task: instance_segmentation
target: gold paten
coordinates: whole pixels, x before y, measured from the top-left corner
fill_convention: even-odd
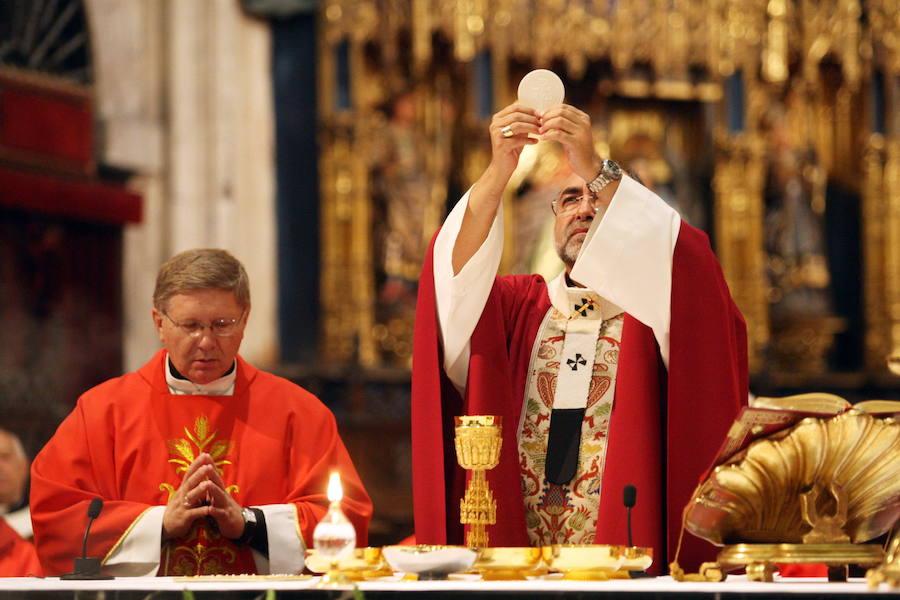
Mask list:
[[[485,547],[481,549],[479,556],[471,569],[480,574],[484,580],[524,580],[528,576],[542,575],[546,573],[546,569],[542,563],[542,547],[501,547],[489,548]]]
[[[553,545],[543,547],[542,554],[545,562],[551,571],[563,573],[563,579],[576,580],[609,580],[616,571],[624,566],[626,555],[626,548],[622,546],[606,545]]]
[[[498,416],[461,416],[455,418],[456,428],[455,444],[458,462],[461,467],[472,472],[464,497],[460,502],[460,523],[470,526],[466,534],[466,545],[471,548],[487,548],[489,539],[485,526],[496,523],[496,502],[489,488],[484,471],[495,468],[499,461],[502,438],[502,418]]]
[[[392,572],[383,557],[381,548],[371,547],[355,548],[347,555],[339,560],[337,566],[337,571],[344,576],[353,581],[358,581],[368,578],[390,576]],[[308,550],[306,556],[306,565],[309,570],[318,573],[324,573],[329,571],[330,565],[329,560],[319,556],[316,550]]]

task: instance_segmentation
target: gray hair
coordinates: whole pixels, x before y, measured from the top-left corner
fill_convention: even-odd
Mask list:
[[[176,294],[199,290],[218,289],[232,292],[238,304],[244,309],[250,306],[249,278],[244,267],[239,260],[225,250],[212,248],[200,248],[185,251],[175,255],[160,267],[153,296],[153,303],[156,310],[165,311],[170,298]]]

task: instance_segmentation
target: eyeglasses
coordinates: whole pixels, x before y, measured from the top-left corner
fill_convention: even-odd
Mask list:
[[[573,213],[577,211],[581,205],[583,200],[587,199],[589,204],[592,208],[594,213],[598,212],[599,208],[599,200],[594,194],[585,194],[565,193],[551,201],[551,209],[555,215],[561,214],[565,215]]]
[[[204,330],[209,328],[212,334],[218,337],[228,337],[233,335],[238,331],[240,323],[244,315],[245,308],[237,319],[216,319],[209,323],[192,320],[178,322],[173,319],[163,310],[163,314],[178,328],[190,337],[199,337]]]

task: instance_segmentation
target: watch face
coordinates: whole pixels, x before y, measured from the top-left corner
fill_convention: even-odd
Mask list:
[[[606,159],[604,166],[604,170],[608,174],[609,178],[614,180],[621,178],[621,170],[618,164],[612,160]]]

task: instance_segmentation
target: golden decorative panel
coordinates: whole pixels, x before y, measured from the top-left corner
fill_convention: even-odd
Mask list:
[[[833,293],[824,223],[827,208],[826,184],[836,184],[861,201],[865,337],[865,370],[884,375],[886,354],[900,351],[900,246],[897,106],[900,71],[900,0],[687,0],[324,0],[319,14],[319,104],[321,149],[323,360],[331,363],[408,369],[415,293],[420,258],[451,201],[474,181],[491,157],[486,127],[491,114],[513,100],[518,76],[532,68],[552,68],[565,79],[570,100],[602,120],[597,143],[618,151],[613,139],[632,113],[644,112],[678,116],[701,105],[703,117],[693,135],[706,146],[685,165],[698,181],[709,182],[713,215],[707,222],[730,287],[749,324],[751,372],[821,375],[828,367],[829,351],[853,325],[838,317],[827,297]],[[806,249],[785,249],[791,227],[811,233]],[[515,239],[517,224],[511,218],[508,239]],[[786,207],[799,203],[801,218]],[[502,265],[515,263],[508,251]]]

